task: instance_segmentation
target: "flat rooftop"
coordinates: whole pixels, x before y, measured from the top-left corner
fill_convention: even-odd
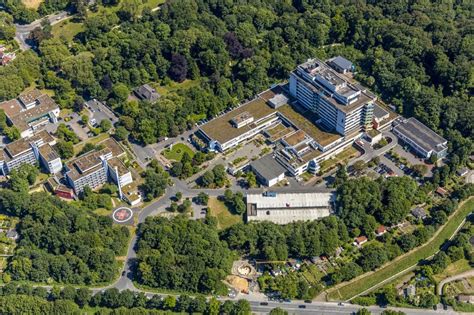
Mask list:
[[[92,151],[83,155],[72,161],[67,165],[70,170],[68,174],[72,179],[76,179],[87,174],[92,171],[98,168],[102,167],[102,161],[100,157],[111,152],[107,147],[103,149],[98,151]]]
[[[297,193],[289,192],[290,193],[283,192],[274,192],[275,196],[265,196],[261,193],[257,194],[247,193],[247,204],[255,204],[257,209],[257,210],[270,209],[288,209],[290,210],[296,208],[326,208],[331,207],[331,205],[335,200],[335,193],[331,191],[332,192],[305,192]]]
[[[42,141],[45,144],[50,144],[55,141],[53,137],[47,132],[43,130],[28,138],[22,138],[15,141],[6,145],[4,149],[4,156],[6,160],[12,159],[31,149],[31,143],[38,142]]]
[[[117,168],[119,175],[121,176],[125,174],[130,172],[123,162],[118,158],[116,157],[114,157],[106,161],[113,169]]]
[[[20,113],[23,109],[23,108],[20,103],[17,99],[12,99],[14,100],[3,101],[5,102],[0,103],[0,109],[2,109],[5,113],[7,117],[11,117],[16,115]]]
[[[438,151],[445,147],[447,140],[442,137],[412,116],[411,118],[402,120],[393,129],[399,132],[414,142],[426,151]]]
[[[305,140],[306,136],[305,132],[303,130],[299,130],[294,133],[290,135],[285,136],[283,139],[288,145],[293,146],[294,146],[300,143],[304,140]]]
[[[380,106],[381,105],[375,104],[373,113],[376,118],[380,119],[389,115],[389,112]]]
[[[328,91],[321,87],[318,87],[311,83],[300,77],[298,73],[294,71],[294,73],[298,80],[310,89],[315,92],[321,95],[325,98],[326,101],[334,106],[338,109],[345,113],[348,113],[365,105],[373,100],[365,90],[361,91],[361,93],[353,103],[347,104],[343,104],[339,102],[333,97],[332,97]],[[370,95],[374,95],[371,92]]]
[[[317,120],[317,116],[309,110],[304,109],[300,107],[292,106],[287,104],[278,108],[278,112],[279,112],[285,117],[293,123],[297,128],[302,130],[311,137],[322,146],[328,145],[341,138],[342,136],[336,133],[328,132],[323,130],[316,125],[315,122]]]
[[[57,159],[60,158],[59,154],[53,149],[51,145],[47,144],[40,146],[39,151],[40,153],[47,162],[49,162]]]
[[[25,105],[27,105],[36,101],[42,94],[39,90],[35,89],[25,92],[19,95],[18,99]]]
[[[112,153],[113,157],[120,157],[125,154],[125,152],[120,145],[115,139],[109,137],[109,138],[106,139],[97,143],[97,145],[101,145],[105,148],[108,148]]]
[[[250,163],[251,168],[253,169],[263,177],[268,180],[275,178],[286,172],[286,168],[281,165],[273,156],[273,154],[269,154],[257,160]]]
[[[212,120],[205,124],[200,126],[200,130],[212,139],[216,140],[222,144],[243,134],[253,129],[257,126],[256,122],[261,119],[277,112],[269,106],[263,98],[259,97],[227,113]],[[235,128],[232,124],[232,119],[244,113],[247,112],[254,118],[255,121],[240,128]]]
[[[23,111],[14,116],[10,117],[11,122],[15,126],[21,131],[27,130],[29,127],[29,123],[46,115],[51,111],[59,107],[50,96],[46,95],[41,95],[38,99],[39,103],[38,105],[28,110]]]
[[[287,127],[281,123],[280,123],[275,126],[275,127],[267,129],[265,132],[269,137],[272,142],[276,141],[296,131],[296,130],[293,126]]]

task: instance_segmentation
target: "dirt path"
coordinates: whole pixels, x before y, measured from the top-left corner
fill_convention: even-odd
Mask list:
[[[442,296],[442,292],[444,285],[450,282],[463,279],[464,278],[474,277],[474,269],[472,269],[456,275],[446,278],[439,283],[438,286],[438,295]]]

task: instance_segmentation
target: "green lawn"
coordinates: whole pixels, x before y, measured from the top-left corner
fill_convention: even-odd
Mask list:
[[[73,40],[76,35],[84,30],[83,24],[79,22],[75,22],[71,21],[71,18],[60,23],[56,24],[52,26],[52,33],[55,38],[64,38],[69,42]]]
[[[469,266],[469,261],[465,259],[462,259],[450,264],[443,272],[435,275],[432,277],[438,282],[439,282],[444,279],[455,275],[471,269],[470,264]]]
[[[215,197],[209,197],[208,208],[211,216],[217,217],[218,224],[217,225],[218,229],[226,229],[226,228],[243,221],[241,215],[232,214],[224,203],[220,201]]]
[[[75,155],[79,153],[82,150],[86,143],[90,143],[96,145],[97,143],[102,141],[110,137],[111,136],[107,133],[102,133],[98,135],[85,141],[80,142],[74,146],[74,151]]]
[[[180,161],[185,151],[186,152],[192,157],[194,156],[194,153],[190,147],[183,143],[179,143],[172,145],[172,149],[165,149],[162,153],[165,158],[169,160],[178,161]]]
[[[192,88],[197,86],[201,83],[200,82],[199,80],[186,80],[180,83],[174,82],[170,82],[169,85],[164,86],[156,84],[152,84],[153,86],[157,91],[159,93],[162,95],[166,95],[170,93],[175,92],[179,90],[184,90]]]
[[[438,234],[430,241],[424,245],[400,257],[386,266],[374,272],[366,274],[347,283],[339,288],[335,288],[328,290],[328,300],[348,300],[389,278],[416,264],[421,260],[429,257],[436,253],[442,244],[453,235],[457,228],[466,217],[474,208],[474,198],[472,197],[464,202],[462,206],[448,219],[447,223],[443,226]]]

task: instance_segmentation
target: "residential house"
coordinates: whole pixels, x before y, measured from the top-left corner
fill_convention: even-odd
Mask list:
[[[148,84],[143,84],[145,85],[140,86],[134,90],[134,92],[138,98],[144,101],[149,101],[147,102],[153,103],[157,101],[160,97],[161,95],[153,88]]]
[[[360,236],[356,238],[355,239],[355,240],[353,244],[358,247],[360,247],[368,241],[367,237],[365,236]]]

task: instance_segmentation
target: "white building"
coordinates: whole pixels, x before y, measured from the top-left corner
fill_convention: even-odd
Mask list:
[[[434,154],[438,159],[446,156],[448,147],[447,146],[447,140],[442,137],[412,116],[410,119],[401,119],[395,122],[392,131],[399,139],[406,143],[423,158],[429,158]]]
[[[0,171],[2,175],[5,175],[24,164],[29,164],[33,165],[40,164],[46,168],[51,173],[58,173],[62,168],[62,163],[58,154],[53,150],[52,146],[56,144],[56,140],[51,135],[45,131],[41,131],[36,134],[28,138],[23,138],[6,145],[6,147],[1,150],[0,163]]]
[[[377,97],[364,87],[336,71],[323,61],[316,59],[312,59],[300,65],[291,73],[289,89],[292,96],[296,98],[301,105],[318,114],[322,124],[326,126],[329,130],[334,130],[340,134],[346,136],[370,127],[372,121],[373,109],[373,104]],[[334,62],[328,64],[335,66]],[[341,72],[346,73],[347,69]]]
[[[259,97],[241,106],[214,119],[200,127],[200,132],[209,143],[208,147],[212,151],[218,151],[222,152],[234,147],[258,134],[278,121],[278,117],[275,110],[266,104],[265,100]]]
[[[268,192],[261,194],[247,194],[247,221],[269,221],[278,224],[286,224],[297,221],[316,220],[330,215],[332,211],[335,200],[335,192],[326,191],[324,192]]]
[[[66,177],[69,184],[73,189],[76,194],[82,193],[85,186],[95,189],[101,186],[110,180],[117,184],[121,198],[128,200],[121,189],[129,185],[134,181],[131,172],[118,157],[125,155],[125,152],[115,140],[109,138],[97,144],[104,145],[104,149],[97,151],[92,151],[83,155],[72,161],[66,165]]]
[[[43,94],[38,90],[35,89],[28,92],[22,93],[18,98],[0,103],[0,109],[3,109],[9,122],[19,130],[22,138],[31,137],[34,133],[50,123],[57,123],[60,111],[59,107],[50,96]]]

